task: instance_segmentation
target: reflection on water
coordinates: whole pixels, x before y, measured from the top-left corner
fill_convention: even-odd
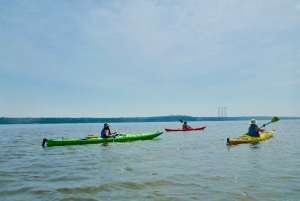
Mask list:
[[[154,140],[118,143],[66,146],[41,148],[42,138],[67,138],[76,137],[80,138],[93,134],[98,134],[103,124],[64,124],[42,125],[1,125],[0,136],[10,136],[1,138],[0,145],[0,194],[1,200],[200,200],[290,200],[299,198],[300,189],[299,184],[300,177],[299,144],[296,140],[300,125],[298,121],[287,121],[274,123],[270,129],[277,129],[273,138],[254,144],[242,144],[235,146],[226,146],[227,137],[237,137],[242,134],[248,125],[248,121],[241,121],[237,122],[188,122],[193,127],[207,125],[205,131],[183,132],[171,132],[165,133]],[[113,123],[111,127],[125,133],[145,133],[179,127],[178,122],[157,122],[155,123]]]
[[[260,149],[261,148],[260,143],[261,142],[257,142],[255,143],[250,143],[249,148],[253,150],[258,149]]]

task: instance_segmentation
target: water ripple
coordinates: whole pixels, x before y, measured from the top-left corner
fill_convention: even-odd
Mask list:
[[[50,138],[59,137],[82,137],[88,134],[98,133],[102,125],[98,124],[70,124],[48,125],[7,125],[1,126],[0,135],[11,136],[0,141],[0,194],[1,200],[165,200],[287,200],[298,200],[300,192],[300,173],[299,142],[296,140],[300,125],[298,120],[274,124],[276,132],[273,138],[256,144],[246,144],[228,147],[226,143],[226,137],[236,137],[241,134],[248,122],[205,122],[207,128],[204,132],[178,133],[165,133],[155,140],[124,143],[111,143],[106,146],[99,144],[79,146],[47,147],[42,149],[41,142],[44,137]],[[177,126],[174,122],[143,123],[117,124],[118,129],[128,133],[137,131],[148,132],[162,130],[166,127]],[[194,124],[203,125],[203,122],[193,122]],[[231,135],[229,131],[237,131]]]

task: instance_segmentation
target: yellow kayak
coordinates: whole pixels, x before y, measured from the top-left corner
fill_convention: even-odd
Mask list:
[[[227,138],[227,144],[230,145],[235,145],[245,143],[253,143],[261,141],[267,139],[271,138],[275,132],[275,130],[270,130],[272,131],[264,132],[259,132],[260,136],[258,137],[254,137],[247,135],[249,134],[244,134],[242,135],[238,138]]]
[[[88,135],[87,137],[88,139],[93,138],[99,138],[99,136],[97,135]]]

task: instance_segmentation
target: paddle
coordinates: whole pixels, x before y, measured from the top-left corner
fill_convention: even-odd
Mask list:
[[[271,123],[274,123],[280,120],[276,115],[275,117],[273,117],[271,121],[268,123],[263,125],[262,127],[263,127]]]

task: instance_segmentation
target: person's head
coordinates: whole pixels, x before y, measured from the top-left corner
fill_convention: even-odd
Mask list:
[[[110,126],[107,122],[106,124],[105,122],[104,127],[109,127]]]
[[[251,125],[253,125],[257,124],[257,121],[254,119],[250,119],[252,120],[248,123]]]
[[[186,120],[184,123],[185,124],[187,124]]]

